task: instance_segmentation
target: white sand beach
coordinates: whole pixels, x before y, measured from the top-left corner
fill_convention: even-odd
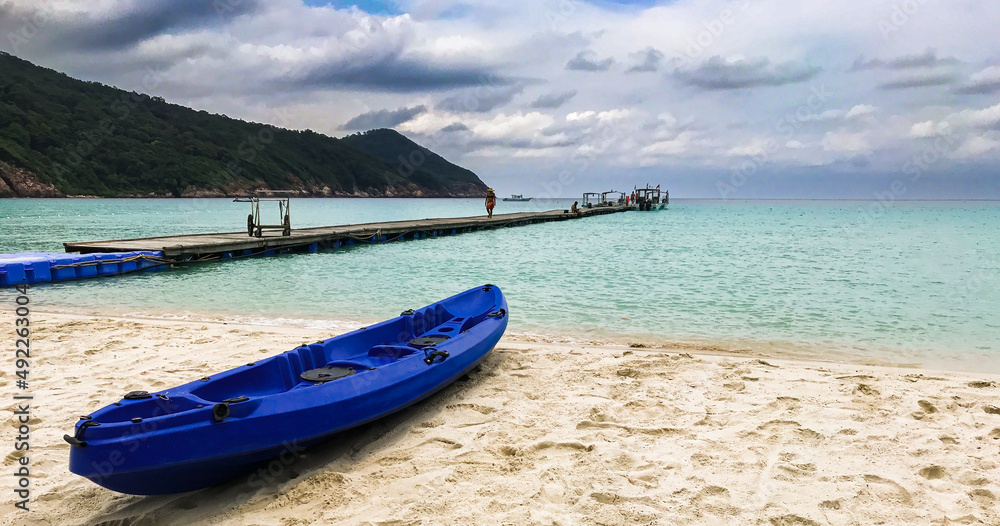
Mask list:
[[[760,524],[765,525],[1000,524],[1000,376],[782,359],[773,356],[645,347],[568,345],[505,337],[477,371],[424,402],[308,450],[266,471],[201,491],[171,496],[139,497],[113,493],[67,471],[69,447],[62,439],[79,417],[117,400],[130,390],[161,390],[331,335],[311,329],[34,313],[33,329],[30,513],[14,508],[10,492],[16,460],[9,430],[5,461],[7,503],[0,517],[1,524],[432,525],[503,525]],[[1,380],[8,393],[15,391],[7,370]]]

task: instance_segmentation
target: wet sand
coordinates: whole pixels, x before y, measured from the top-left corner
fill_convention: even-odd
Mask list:
[[[81,416],[114,401],[129,390],[161,390],[331,335],[314,329],[35,313],[33,323],[31,469],[31,511],[27,514],[8,503],[0,517],[2,524],[348,524],[371,525],[500,524],[616,525],[621,524],[1000,524],[1000,376],[784,359],[744,352],[553,343],[506,337],[475,372],[426,401],[224,485],[181,495],[138,497],[108,491],[67,471],[69,447],[61,438]],[[4,471],[12,474],[17,459],[11,442]],[[9,393],[16,389],[7,374],[0,381]],[[8,493],[16,481],[8,476]]]

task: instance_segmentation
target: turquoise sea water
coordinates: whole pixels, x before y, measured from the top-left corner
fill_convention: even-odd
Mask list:
[[[693,344],[853,359],[863,358],[955,369],[1000,372],[1000,202],[715,201],[674,201],[667,211],[629,213],[420,240],[194,266],[178,270],[35,287],[31,301],[40,310],[248,320],[320,325],[331,320],[361,324],[390,317],[482,283],[497,283],[507,295],[511,309],[511,331],[558,339]],[[80,200],[0,200],[0,252],[61,251],[63,242],[202,232],[239,231],[244,226],[248,206],[226,199]],[[301,199],[292,201],[293,227],[483,214],[481,200],[393,199]],[[537,200],[526,203],[499,203],[497,213],[570,207],[572,200]]]

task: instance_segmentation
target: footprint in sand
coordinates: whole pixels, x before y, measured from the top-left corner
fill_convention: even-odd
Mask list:
[[[446,409],[450,410],[465,409],[470,409],[481,414],[486,415],[493,413],[497,409],[490,407],[476,404],[466,403],[459,403],[457,404],[446,405]]]
[[[774,401],[769,403],[766,408],[781,411],[796,411],[801,407],[799,398],[783,396],[779,396]]]
[[[433,444],[440,445],[447,449],[459,449],[464,446],[460,443],[446,438],[440,437],[434,437],[423,442],[418,446],[424,446]]]
[[[439,417],[424,422],[418,423],[415,427],[422,428],[433,428],[438,427],[445,424],[445,420]]]
[[[894,481],[880,477],[876,475],[868,474],[863,477],[871,494],[881,500],[886,500],[901,504],[908,506],[912,506],[913,502],[911,494],[904,488]]]
[[[560,505],[567,504],[575,504],[578,499],[569,486],[562,478],[549,471],[545,471],[540,478],[542,483],[540,494],[544,499],[554,504]]]
[[[381,466],[392,466],[404,463],[410,461],[414,457],[407,455],[391,455],[386,457],[378,459],[376,462]]]
[[[793,514],[770,518],[769,521],[774,526],[820,526],[820,524],[815,521]]]
[[[918,411],[911,413],[911,417],[917,420],[922,420],[928,416],[932,414],[938,413],[940,411],[933,404],[925,400],[920,400],[917,404],[921,407],[922,411]]]
[[[571,451],[580,451],[589,452],[594,450],[595,446],[592,444],[586,445],[580,442],[562,442],[544,441],[536,444],[532,447],[532,450],[537,451],[552,449],[563,449]]]
[[[853,392],[853,394],[861,396],[876,397],[880,395],[880,392],[876,389],[868,385],[863,383],[858,383]]]
[[[781,420],[772,420],[757,427],[758,430],[768,432],[772,435],[766,441],[773,443],[780,441],[787,441],[789,433],[802,442],[810,442],[814,443],[824,440],[826,437],[822,434],[808,428],[802,427],[797,421]]]
[[[779,463],[776,467],[781,470],[785,474],[783,478],[791,480],[805,478],[814,478],[817,472],[817,468],[815,464],[811,463]]]
[[[654,467],[648,467],[644,466],[637,471],[629,472],[627,479],[630,484],[646,488],[653,488],[658,487],[659,483],[658,470]]]
[[[690,459],[693,464],[701,466],[706,466],[712,464],[714,460],[714,458],[706,454],[700,453],[695,453],[691,455]]]
[[[593,499],[598,502],[602,504],[618,504],[626,499],[615,493],[611,492],[595,492],[588,495]]]
[[[930,414],[938,413],[938,409],[934,405],[929,402],[925,400],[918,400],[918,404],[925,413]]]
[[[968,494],[973,501],[982,506],[987,507],[992,507],[996,499],[995,495],[987,489],[976,489],[969,492]]]
[[[651,428],[631,426],[624,425],[611,422],[597,422],[586,420],[578,423],[576,429],[580,430],[597,429],[619,429],[625,431],[630,435],[639,434],[657,436],[682,436],[687,435],[690,433],[682,428],[665,427]]]
[[[919,470],[918,474],[923,477],[929,480],[938,479],[944,478],[947,474],[945,467],[934,465],[929,467]]]
[[[728,489],[720,486],[711,485],[700,490],[691,500],[696,507],[701,510],[705,510],[718,515],[734,515],[740,512],[739,508],[732,505],[730,493]]]
[[[624,404],[623,408],[627,414],[637,419],[649,421],[651,420],[660,421],[674,417],[681,411],[675,407],[668,406],[660,400],[641,399],[630,401]]]
[[[621,377],[630,378],[638,378],[642,375],[639,370],[629,367],[622,367],[617,370],[616,374]]]

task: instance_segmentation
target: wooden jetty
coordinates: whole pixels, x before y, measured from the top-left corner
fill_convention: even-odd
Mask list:
[[[491,218],[484,216],[412,220],[294,229],[286,237],[277,232],[260,238],[248,236],[247,232],[216,233],[98,241],[64,243],[65,252],[96,253],[142,251],[160,251],[164,257],[178,262],[223,259],[297,251],[315,251],[321,248],[333,248],[361,243],[378,243],[447,235],[490,229],[518,226],[543,222],[559,221],[627,211],[633,207],[619,206],[603,206],[579,210],[577,215],[565,210],[503,214],[496,214]]]

